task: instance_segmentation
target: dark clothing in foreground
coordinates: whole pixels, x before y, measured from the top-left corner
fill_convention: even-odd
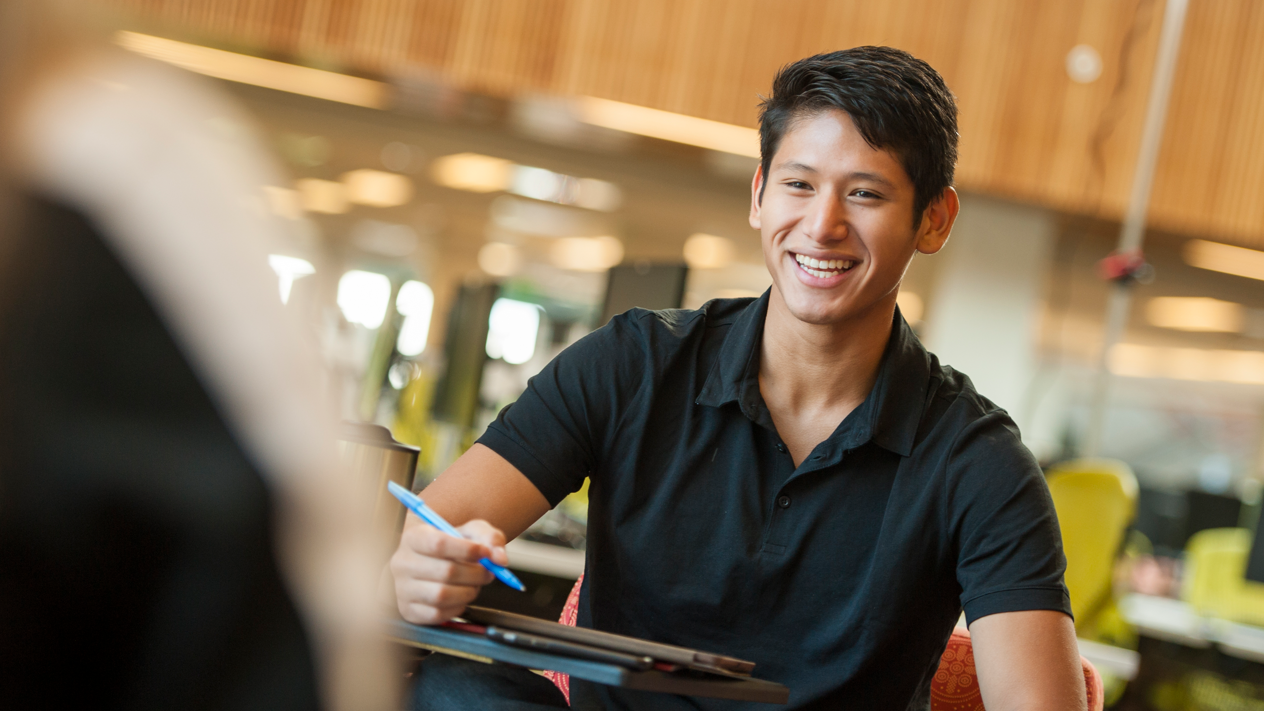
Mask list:
[[[418,665],[415,682],[411,690],[411,708],[417,711],[536,711],[571,708],[575,711],[584,711],[581,706],[569,707],[561,691],[548,679],[527,669],[503,664],[488,664],[440,654],[431,654]]]
[[[7,223],[0,269],[0,709],[205,709],[277,711],[318,708],[315,670],[306,633],[282,580],[274,553],[272,498],[260,474],[235,439],[153,307],[97,231],[82,215],[44,201],[30,200],[22,224]]]
[[[479,440],[520,469],[554,505],[591,476],[587,564],[577,620],[581,626],[722,653],[757,662],[756,676],[789,685],[792,708],[925,709],[939,657],[963,606],[968,621],[999,612],[1042,609],[1070,612],[1058,524],[1044,478],[1008,415],[976,392],[968,379],[927,352],[898,313],[872,392],[797,468],[779,437],[758,388],[760,347],[769,294],[757,299],[715,300],[696,311],[629,311],[558,355]],[[726,701],[648,697],[573,679],[572,694],[578,704],[594,700],[610,708],[765,708]]]

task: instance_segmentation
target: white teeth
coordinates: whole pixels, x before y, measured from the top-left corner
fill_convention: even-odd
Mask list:
[[[799,254],[795,254],[796,261],[809,273],[820,278],[827,278],[835,275],[840,271],[846,271],[855,265],[855,260],[819,260]]]

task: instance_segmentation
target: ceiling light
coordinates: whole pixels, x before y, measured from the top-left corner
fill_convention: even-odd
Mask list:
[[[1146,304],[1146,317],[1150,324],[1161,327],[1186,331],[1238,333],[1242,331],[1245,320],[1245,308],[1237,303],[1204,297],[1155,297]]]
[[[1083,84],[1091,83],[1100,77],[1103,67],[1103,63],[1100,53],[1092,46],[1085,44],[1081,44],[1073,47],[1066,56],[1065,67],[1068,75],[1073,81]]]
[[[433,292],[429,286],[419,281],[409,280],[402,285],[396,299],[396,311],[405,317],[397,341],[397,349],[401,355],[410,357],[418,355],[423,352],[427,344],[434,303]]]
[[[315,272],[314,266],[306,260],[289,256],[272,254],[268,257],[269,264],[277,275],[279,280],[280,297],[283,304],[288,303],[294,281]]]
[[[567,205],[573,205],[599,211],[613,211],[621,204],[622,196],[620,189],[612,183],[594,179],[583,179],[535,167],[518,165],[513,168],[509,192],[533,199]]]
[[[379,109],[387,108],[389,104],[389,86],[381,82],[176,41],[127,31],[121,31],[115,34],[115,43],[130,51],[208,76],[338,102]]]
[[[376,207],[392,207],[405,204],[410,201],[413,195],[413,184],[407,177],[399,174],[370,169],[359,169],[344,174],[341,178],[346,190],[348,200],[354,203]]]
[[[579,271],[594,272],[604,271],[622,262],[624,251],[622,243],[616,238],[608,236],[591,238],[579,237],[568,237],[558,239],[553,246],[550,257],[553,263],[560,268]]]
[[[576,101],[577,114],[584,123],[649,137],[706,148],[712,150],[758,158],[760,154],[758,131],[754,129],[630,104],[591,97],[579,97]]]
[[[382,325],[390,300],[391,290],[390,280],[383,274],[354,270],[344,273],[338,282],[337,303],[348,322],[362,324],[371,329],[375,329]]]
[[[522,263],[522,257],[520,249],[513,245],[500,242],[490,242],[480,248],[477,259],[480,268],[489,275],[500,277],[508,277],[518,272]]]
[[[693,269],[716,269],[726,267],[732,261],[735,249],[731,240],[723,237],[702,233],[696,233],[686,239],[683,250],[683,256],[688,266]]]
[[[1264,252],[1205,240],[1191,240],[1185,244],[1184,258],[1187,263],[1196,267],[1255,279],[1264,280]]]
[[[1264,351],[1222,350],[1158,347],[1123,343],[1113,347],[1108,355],[1111,373],[1123,376],[1264,385]]]
[[[310,178],[296,180],[296,187],[300,195],[302,205],[307,211],[328,214],[341,214],[347,212],[349,207],[345,186],[340,182]]]
[[[510,186],[513,175],[514,164],[507,160],[474,153],[462,153],[442,157],[435,160],[431,167],[432,178],[439,185],[450,188],[482,193],[504,190]]]

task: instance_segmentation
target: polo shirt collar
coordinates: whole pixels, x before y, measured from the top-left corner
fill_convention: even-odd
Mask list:
[[[897,307],[891,332],[873,388],[861,405],[849,415],[831,437],[844,436],[843,447],[854,448],[872,439],[877,445],[904,457],[911,453],[925,403],[931,371],[929,355],[900,313]],[[770,421],[759,390],[758,376],[760,347],[770,294],[769,290],[745,309],[734,321],[697,399],[696,404],[717,407],[735,401],[747,417],[755,422]]]

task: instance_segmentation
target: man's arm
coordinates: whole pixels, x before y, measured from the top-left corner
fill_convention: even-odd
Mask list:
[[[970,628],[974,659],[984,704],[989,711],[1027,711],[1031,710],[1084,711],[1087,703],[1085,684],[1072,619],[1062,612],[1049,609],[991,614],[975,620]]]
[[[461,531],[469,540],[458,539],[442,533],[409,513],[399,547],[391,559],[390,568],[394,578],[397,607],[404,618],[417,624],[437,624],[459,614],[477,595],[481,587],[493,580],[492,574],[477,562],[485,556],[504,566],[509,563],[503,546],[550,509],[549,503],[531,481],[509,462],[484,445],[475,444],[420,494],[427,504]]]

